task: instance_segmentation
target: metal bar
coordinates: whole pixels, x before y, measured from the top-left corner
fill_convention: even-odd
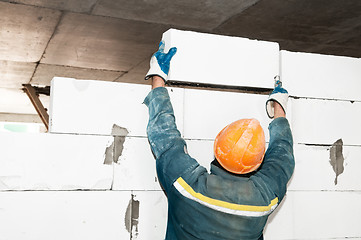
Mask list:
[[[46,128],[48,131],[49,123],[49,116],[46,110],[40,100],[34,88],[34,87],[29,84],[23,84],[24,88],[23,89],[28,96],[33,105]]]
[[[212,90],[219,91],[227,91],[234,92],[249,93],[254,94],[269,95],[272,91],[274,89],[268,88],[253,87],[241,86],[232,86],[226,85],[210,84],[206,83],[188,82],[178,81],[168,80],[166,85],[173,87],[180,87],[198,89]]]

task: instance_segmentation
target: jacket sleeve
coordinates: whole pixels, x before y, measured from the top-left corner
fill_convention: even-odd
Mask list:
[[[195,160],[188,155],[186,149],[186,144],[179,131],[176,125],[174,113],[167,89],[162,87],[160,87],[152,90],[145,99],[144,102],[148,107],[149,113],[149,120],[147,128],[147,134],[150,145],[157,162],[156,163],[158,177],[166,191],[176,179],[187,171],[191,171],[199,165],[196,160]]]
[[[293,173],[295,164],[293,152],[293,142],[291,130],[287,118],[277,118],[272,121],[269,126],[270,136],[269,146],[268,147],[264,157],[264,160],[259,171],[253,176],[261,179],[262,185],[267,185],[267,188],[271,190],[278,198],[281,202],[286,192],[287,188],[287,184]]]
[[[147,128],[147,134],[150,145],[154,155],[157,159],[173,145],[174,140],[181,137],[181,135],[177,128],[173,108],[169,96],[167,89],[163,87],[159,87],[152,90],[145,99],[144,102],[148,108],[149,112],[149,120]]]

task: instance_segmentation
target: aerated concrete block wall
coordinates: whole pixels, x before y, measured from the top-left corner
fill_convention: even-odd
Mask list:
[[[291,95],[287,115],[293,131],[296,166],[284,201],[269,219],[265,232],[265,239],[361,239],[361,156],[361,59],[281,51],[276,43],[174,30],[164,33],[167,48],[177,45],[178,51],[171,64],[170,81],[223,85],[226,89],[208,90],[174,87],[168,87],[174,109],[178,127],[188,145],[189,153],[207,168],[214,158],[212,149],[215,136],[225,125],[237,119],[254,117],[260,121],[269,140],[267,125],[271,122],[266,116],[265,105],[267,95],[232,91],[228,91],[225,86],[244,87],[263,90],[272,88],[274,75],[280,74],[285,87]],[[167,199],[158,181],[155,169],[155,162],[146,137],[148,113],[143,101],[150,90],[150,85],[143,85],[60,78],[52,80],[50,116],[50,132],[45,134],[0,133],[1,150],[0,157],[0,240],[27,239],[65,239],[70,240],[91,239],[164,239],[167,217]]]

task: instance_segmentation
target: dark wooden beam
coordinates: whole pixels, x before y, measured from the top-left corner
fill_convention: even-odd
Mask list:
[[[23,89],[24,91],[28,96],[31,102],[36,110],[38,114],[45,126],[48,131],[49,125],[49,116],[46,110],[41,102],[37,93],[36,92],[35,88],[29,84],[23,84],[24,88]]]

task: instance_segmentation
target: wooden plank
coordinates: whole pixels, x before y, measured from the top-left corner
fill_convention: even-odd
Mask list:
[[[234,86],[242,86],[264,88],[273,88],[273,77],[279,73],[279,47],[278,43],[253,40],[243,38],[193,32],[170,29],[162,35],[165,42],[165,50],[167,51],[172,47],[177,47],[178,51],[172,60],[168,79],[174,81],[212,84]]]
[[[319,98],[352,100],[361,101],[361,94],[360,96],[361,86],[360,82],[361,76],[361,59],[355,58],[307,53],[298,53],[286,51],[281,51],[281,76],[284,83],[284,87],[289,91],[292,96]]]
[[[149,85],[132,84],[85,80],[78,80],[67,78],[54,78],[52,82],[51,92],[50,117],[50,126],[49,131],[55,133],[99,134],[102,135],[118,135],[117,129],[124,128],[128,131],[128,136],[146,136],[146,128],[148,121],[148,109],[143,103],[144,99],[151,90]],[[168,88],[176,116],[177,124],[182,133],[183,121],[183,89],[172,88]]]
[[[40,118],[44,124],[47,130],[48,130],[49,126],[49,116],[47,112],[39,98],[39,97],[36,93],[35,89],[29,84],[23,84],[24,88],[23,89],[25,93],[26,93],[34,107]]]
[[[1,133],[0,140],[2,144],[2,151],[0,151],[0,191],[15,190],[63,190],[86,189],[110,189],[113,175],[113,166],[104,164],[105,153],[107,148],[113,141],[113,137],[101,136],[88,136],[59,134]]]

